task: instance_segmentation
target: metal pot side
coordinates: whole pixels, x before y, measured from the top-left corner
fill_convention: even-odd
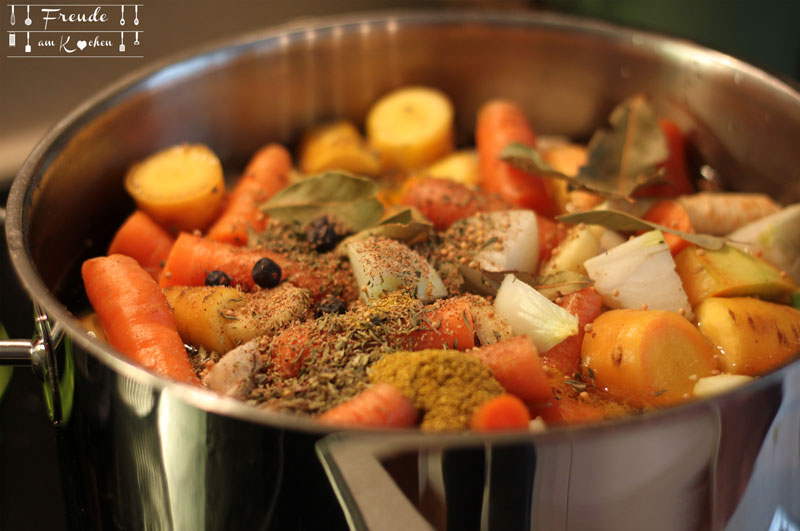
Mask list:
[[[60,429],[62,471],[72,517],[79,528],[275,529],[331,529],[347,525],[313,449],[326,431],[309,421],[264,412],[153,376],[84,334],[71,314],[84,308],[77,266],[87,256],[102,253],[111,234],[132,207],[121,185],[128,165],[165,146],[181,142],[206,142],[235,171],[266,141],[292,142],[305,126],[323,118],[346,117],[361,123],[370,103],[392,88],[413,83],[435,86],[450,94],[457,108],[457,138],[468,144],[478,105],[499,95],[520,101],[538,131],[586,138],[617,102],[636,92],[646,92],[660,111],[676,120],[688,132],[697,157],[711,165],[734,189],[766,191],[786,203],[800,201],[800,95],[785,83],[733,58],[681,41],[565,17],[531,13],[440,12],[384,14],[324,19],[276,29],[136,74],[88,101],[60,123],[38,144],[12,186],[6,224],[11,259],[23,286],[46,313],[67,331],[61,344],[62,368],[74,363],[74,381],[61,381],[69,392],[69,417]],[[494,437],[369,433],[333,437],[317,446],[333,478],[346,479],[361,460],[380,462],[427,524],[438,528],[459,529],[484,524],[492,529],[705,529],[765,527],[776,514],[800,517],[800,462],[797,427],[800,422],[800,366],[797,362],[726,396],[620,422],[534,434]],[[356,487],[346,481],[335,488],[351,525],[376,528],[405,521],[379,493],[380,477]]]

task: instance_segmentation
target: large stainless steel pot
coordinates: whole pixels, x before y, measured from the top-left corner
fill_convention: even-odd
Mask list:
[[[33,363],[46,381],[48,402],[58,427],[70,517],[77,528],[277,529],[333,529],[346,523],[315,452],[315,445],[353,527],[391,528],[510,529],[759,529],[800,517],[800,363],[794,363],[728,395],[616,423],[502,437],[432,436],[378,432],[334,435],[308,421],[268,413],[150,374],[84,333],[72,314],[86,307],[76,267],[84,257],[101,252],[111,233],[132,207],[121,184],[128,165],[165,145],[186,141],[210,144],[229,168],[240,168],[250,153],[267,141],[291,142],[304,127],[318,119],[337,116],[361,121],[369,104],[391,88],[411,83],[438,86],[455,100],[460,139],[468,141],[477,106],[491,97],[504,96],[521,102],[538,131],[585,137],[603,121],[615,103],[640,90],[687,130],[698,155],[736,189],[766,191],[787,202],[800,200],[800,95],[785,83],[733,58],[684,42],[597,23],[550,15],[439,12],[345,17],[279,28],[134,75],[85,103],[60,123],[36,147],[13,184],[7,208],[6,231],[15,272],[39,310],[37,341],[4,343],[3,362]]]

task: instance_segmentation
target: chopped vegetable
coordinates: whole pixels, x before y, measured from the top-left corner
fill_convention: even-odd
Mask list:
[[[707,398],[722,394],[753,381],[754,377],[736,374],[718,374],[720,375],[706,377],[698,379],[693,389],[693,395],[697,398]]]
[[[543,275],[553,275],[565,271],[570,271],[582,274],[587,274],[583,265],[585,261],[599,254],[601,247],[599,239],[595,236],[595,232],[592,227],[579,224],[571,229],[566,237],[552,253],[550,259],[543,263],[539,272]]]
[[[335,170],[367,175],[378,175],[381,170],[381,162],[378,154],[367,146],[366,142],[354,124],[348,121],[336,121],[319,125],[308,130],[302,137],[300,151],[300,170],[307,174],[314,174],[326,171]]]
[[[108,249],[108,254],[122,254],[134,258],[154,279],[158,280],[165,261],[174,243],[174,239],[160,226],[142,211],[137,210],[123,223],[117,231]]]
[[[753,221],[774,213],[780,209],[779,205],[767,196],[762,194],[728,193],[703,192],[698,194],[681,196],[678,200],[688,213],[692,225],[697,232],[714,235],[726,235]]]
[[[578,317],[578,333],[567,338],[559,344],[539,354],[546,365],[554,367],[566,375],[571,375],[579,370],[581,358],[581,347],[587,328],[600,314],[602,310],[602,299],[596,290],[592,288],[585,288],[563,296],[559,306]]]
[[[761,257],[765,260],[788,274],[795,282],[800,283],[800,229],[800,203],[783,208],[776,213],[766,216],[741,227],[727,236],[730,244],[741,248],[747,252]]]
[[[426,176],[441,179],[446,179],[473,188],[478,186],[480,178],[480,173],[479,162],[477,154],[474,150],[462,150],[452,153],[437,161],[422,172]]]
[[[542,403],[552,400],[553,396],[544,370],[535,346],[530,338],[526,336],[517,336],[503,341],[469,351],[468,354],[476,357],[490,368],[495,378],[507,392],[530,404],[535,403]]]
[[[394,427],[399,428],[413,426],[417,419],[418,414],[411,402],[397,387],[388,383],[378,383],[363,391],[356,397],[322,414],[318,418],[322,423],[343,426],[378,427]]]
[[[651,222],[687,233],[694,233],[689,216],[685,209],[680,203],[670,200],[661,200],[653,205],[643,216],[643,220]],[[675,256],[691,243],[675,234],[664,232],[663,234],[665,242],[669,246],[671,255]]]
[[[476,408],[470,420],[470,428],[476,431],[524,430],[529,428],[530,414],[524,403],[514,395],[504,394],[486,401]]]

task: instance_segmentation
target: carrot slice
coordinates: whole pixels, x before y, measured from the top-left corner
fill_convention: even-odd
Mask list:
[[[471,429],[478,431],[494,431],[528,429],[530,420],[530,414],[524,403],[514,395],[504,394],[486,401],[473,412],[470,422]]]
[[[82,275],[87,295],[101,323],[110,344],[117,349],[142,365],[172,379],[199,385],[199,380],[193,370],[166,299],[153,278],[131,257],[115,254],[110,256],[90,259],[82,264]]]
[[[585,326],[593,321],[600,315],[602,308],[602,297],[592,288],[586,288],[563,296],[560,306],[578,317],[579,323],[578,334],[571,336],[552,348],[541,354],[543,362],[549,366],[554,367],[566,375],[572,376],[579,369],[581,357],[581,348],[585,332]]]
[[[108,249],[108,254],[121,254],[134,258],[154,279],[158,280],[160,273],[174,243],[174,238],[143,211],[137,210],[119,227]]]
[[[226,205],[222,213],[209,230],[208,238],[236,245],[244,245],[247,241],[249,227],[258,231],[264,229],[265,217],[258,207],[288,184],[288,174],[291,167],[291,157],[287,150],[279,144],[269,144],[255,154],[228,198]]]
[[[674,229],[689,233],[695,233],[688,213],[684,206],[676,201],[666,199],[658,202],[651,207],[643,217],[644,220],[656,223]],[[675,256],[691,244],[677,235],[666,232],[663,233],[665,243],[669,246],[672,256]]]
[[[467,352],[479,359],[490,368],[494,376],[507,392],[519,398],[527,403],[536,403],[545,402],[554,398],[545,372],[535,346],[528,336],[518,336]]]
[[[412,206],[416,208],[431,221],[436,229],[444,230],[457,220],[468,217],[480,212],[484,212],[508,209],[512,205],[495,195],[488,195],[451,180],[426,177],[408,180],[403,187],[403,192],[400,200],[401,204]]]
[[[399,428],[413,426],[416,422],[418,414],[412,403],[398,388],[391,384],[380,382],[366,389],[354,398],[327,411],[319,416],[318,420],[323,423],[341,426],[384,427],[394,427]]]
[[[479,109],[476,128],[476,143],[481,169],[481,187],[488,192],[496,193],[514,205],[532,209],[543,215],[552,217],[558,213],[557,205],[552,187],[547,179],[522,171],[499,159],[499,154],[508,144],[516,142],[534,146],[536,140],[535,135],[522,109],[514,102],[503,100],[492,100]]]

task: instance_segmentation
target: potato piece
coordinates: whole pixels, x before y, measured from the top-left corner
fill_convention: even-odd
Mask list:
[[[582,365],[594,378],[595,385],[622,401],[638,407],[672,405],[683,401],[692,393],[696,378],[709,376],[716,367],[714,356],[716,352],[710,341],[686,319],[675,312],[660,310],[626,310],[611,310],[602,314],[593,322],[591,332],[585,334],[582,349]]]
[[[726,298],[711,297],[705,300],[696,310],[700,330],[719,348],[721,369],[732,374],[757,375],[769,371],[784,363],[800,352],[800,311],[790,307],[746,297]]]
[[[729,374],[719,374],[719,375],[701,378],[695,384],[693,390],[693,395],[697,398],[707,398],[725,393],[737,387],[748,383],[754,380],[752,376]]]
[[[367,146],[365,141],[354,124],[348,121],[339,121],[319,125],[309,130],[302,138],[300,152],[300,169],[307,174],[312,174],[330,170],[342,170],[357,174],[363,174],[373,176],[379,174],[381,170],[381,163],[378,155]]]
[[[473,188],[478,186],[480,178],[479,160],[477,154],[474,150],[461,150],[446,156],[427,168],[423,173],[427,176],[451,180]]]
[[[226,332],[226,324],[233,318],[233,313],[236,307],[242,304],[245,294],[236,288],[220,286],[197,286],[193,287],[179,286],[170,286],[163,290],[175,318],[179,334],[185,343],[222,353],[226,352],[236,346],[236,341]]]
[[[379,99],[370,109],[366,121],[367,135],[370,145],[378,151],[387,167],[405,170],[421,168],[453,151],[453,106],[449,99],[440,91],[424,87],[408,87],[396,90]]]
[[[198,144],[182,144],[168,148],[153,155],[132,167],[128,172],[125,179],[125,186],[139,207],[165,228],[169,230],[191,231],[197,229],[205,229],[216,217],[224,200],[225,185],[222,167],[218,158],[208,147]]]
[[[309,290],[300,288],[288,283],[282,283],[273,289],[267,290],[260,290],[246,294],[242,303],[233,308],[228,319],[223,324],[223,328],[227,337],[235,344],[245,343],[256,337],[266,334],[275,334],[293,322],[303,318],[308,314],[311,304],[311,298]]]
[[[551,257],[540,267],[540,275],[553,275],[560,272],[569,271],[586,275],[584,262],[598,255],[602,250],[597,234],[601,235],[602,231],[598,231],[592,226],[580,224],[570,229],[566,237],[553,252]]]

